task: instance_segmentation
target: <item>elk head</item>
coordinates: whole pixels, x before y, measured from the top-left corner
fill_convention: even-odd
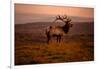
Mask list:
[[[62,15],[64,16],[57,15],[55,21],[58,20],[60,20],[64,22],[65,24],[70,25],[71,28],[73,25],[72,23],[71,25],[71,19],[66,15]]]
[[[57,15],[55,21],[58,20],[60,20],[66,24],[63,26],[62,27],[63,31],[66,33],[70,30],[68,29],[74,25],[72,24],[71,23],[71,19],[67,16],[66,15],[62,16],[58,15],[58,17]]]
[[[70,23],[71,21],[71,20],[68,16],[64,15],[63,17],[62,15],[62,21],[66,23]]]

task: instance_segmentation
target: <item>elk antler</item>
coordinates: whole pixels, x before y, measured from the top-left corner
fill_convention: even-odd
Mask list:
[[[70,22],[71,20],[72,19],[68,18],[69,17],[65,15],[63,16],[57,15],[55,21],[57,20],[61,20],[65,22]]]
[[[56,18],[56,20],[58,20],[62,19],[60,15],[57,15]]]
[[[64,19],[66,19],[68,17],[65,15],[61,17]]]
[[[70,20],[72,19],[68,18],[69,17],[65,15],[62,17],[63,21],[68,22],[72,21]]]
[[[58,20],[63,20],[61,16],[59,15],[57,15],[55,20],[54,21],[54,22]]]
[[[69,22],[72,20],[69,18],[66,20]]]

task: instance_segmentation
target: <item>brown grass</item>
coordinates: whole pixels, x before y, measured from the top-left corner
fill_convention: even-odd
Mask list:
[[[19,24],[15,25],[15,65],[33,64],[37,64],[52,63],[56,63],[71,62],[88,61],[93,61],[94,59],[94,35],[90,35],[88,34],[93,34],[94,32],[94,26],[93,22],[91,23],[84,23],[86,22],[80,23],[73,23],[74,25],[70,30],[67,35],[63,37],[63,41],[60,43],[56,43],[55,39],[52,40],[49,45],[46,42],[45,28],[51,25],[52,25],[52,23],[49,22],[45,22],[41,23],[42,22],[38,23],[40,22],[36,23]],[[53,25],[54,24],[55,24],[54,22]]]
[[[20,46],[16,45],[15,48],[15,65],[19,65],[30,64],[37,64],[52,63],[56,63],[69,62],[88,61],[93,61],[94,59],[94,51],[93,40],[92,42],[89,38],[88,40],[86,39],[87,37],[85,37],[83,38],[87,40],[86,41],[84,40],[83,42],[82,37],[83,36],[78,37],[81,39],[79,40],[78,38],[75,42],[72,38],[72,41],[71,38],[68,42],[66,41],[67,42],[62,41],[61,43],[57,43],[54,41],[52,41],[49,45],[45,43],[32,44],[28,45],[18,45]]]

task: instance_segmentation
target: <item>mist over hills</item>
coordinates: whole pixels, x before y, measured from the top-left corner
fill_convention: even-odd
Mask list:
[[[53,22],[55,19],[56,15],[50,15],[36,14],[15,14],[15,24],[21,24],[30,23],[43,22]],[[75,16],[67,16],[70,17],[72,20],[72,22],[93,22],[94,19],[92,18],[83,17]]]
[[[44,35],[45,34],[45,30],[47,27],[53,25],[51,26],[56,26],[60,25],[61,26],[65,24],[59,23],[45,22],[35,22],[37,23],[33,23],[19,24],[15,24],[15,32],[18,33],[31,33],[35,35],[40,35],[38,34]],[[73,35],[78,34],[94,34],[94,23],[92,22],[93,23],[87,22],[89,23],[83,22],[85,23],[76,22],[78,23],[73,23],[73,27],[71,28],[70,29],[68,33],[69,34]]]

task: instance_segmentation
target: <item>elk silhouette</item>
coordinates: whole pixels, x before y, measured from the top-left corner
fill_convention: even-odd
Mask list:
[[[66,24],[62,26],[50,26],[46,28],[46,31],[47,41],[48,45],[50,40],[51,40],[51,37],[56,37],[58,39],[56,39],[58,44],[58,41],[60,44],[62,36],[65,34],[67,34],[70,28],[70,26],[71,28],[73,24],[71,24],[71,19],[67,16],[66,15],[62,16],[58,15],[57,17],[56,15],[56,18],[54,22],[58,20],[60,20]]]

